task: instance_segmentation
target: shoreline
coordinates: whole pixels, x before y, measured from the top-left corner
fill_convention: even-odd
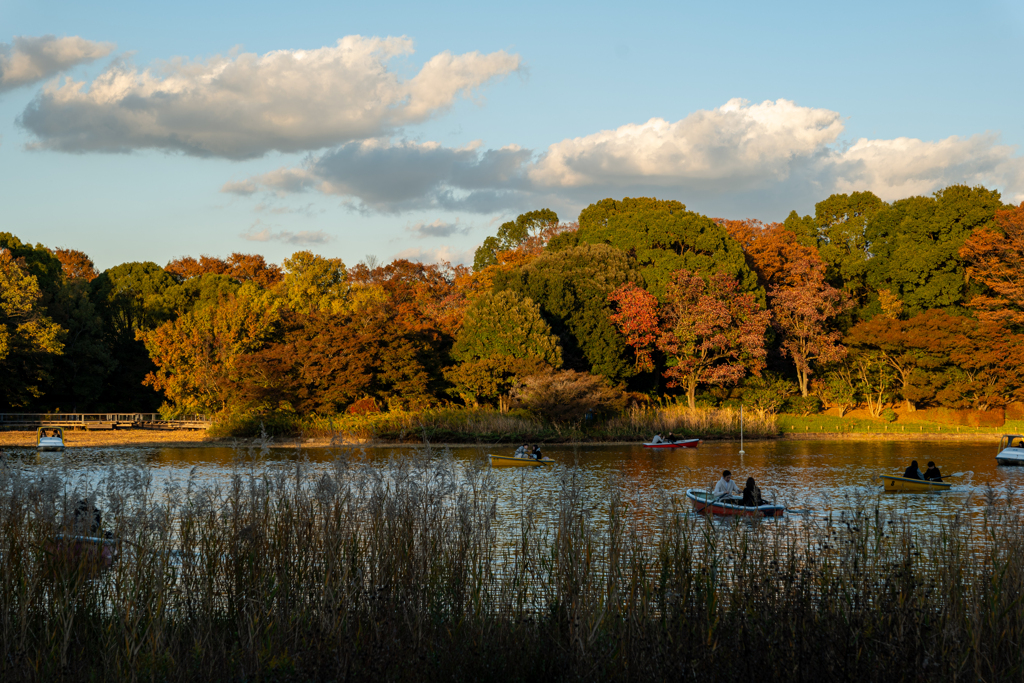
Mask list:
[[[256,438],[212,438],[200,431],[178,431],[156,432],[148,430],[118,430],[99,432],[65,432],[65,443],[68,448],[83,447],[121,447],[125,446],[167,448],[220,447],[249,446],[259,442]],[[918,441],[940,442],[947,441],[995,441],[998,433],[910,433],[802,432],[781,434],[775,438],[743,439],[748,443],[774,441],[826,440],[879,442]],[[268,441],[271,448],[327,448],[332,446],[331,438],[277,438]],[[35,445],[35,431],[0,431],[0,447],[31,448]],[[338,448],[367,446],[378,447],[420,447],[422,442],[349,439],[332,443]],[[541,443],[546,446],[622,446],[637,445],[638,441],[612,441],[592,440],[557,443]],[[511,443],[476,442],[468,441],[430,443],[436,447],[510,448]],[[739,437],[705,439],[704,442],[739,442]]]

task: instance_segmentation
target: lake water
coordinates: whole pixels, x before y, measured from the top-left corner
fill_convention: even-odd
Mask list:
[[[985,441],[889,441],[787,440],[746,442],[741,457],[738,442],[714,441],[702,443],[697,449],[657,450],[634,446],[579,445],[543,447],[545,455],[558,461],[553,469],[505,468],[495,471],[500,509],[509,510],[554,493],[565,474],[577,475],[596,508],[603,507],[611,483],[619,484],[630,505],[643,507],[667,496],[683,500],[687,488],[710,488],[728,468],[741,488],[748,476],[754,476],[765,497],[793,508],[813,509],[812,517],[841,512],[857,503],[877,504],[884,512],[903,513],[923,521],[936,520],[959,511],[974,512],[984,508],[986,490],[1003,496],[1024,486],[1024,468],[996,466],[997,439]],[[185,480],[190,474],[206,482],[229,478],[239,453],[229,448],[164,448],[106,447],[102,448],[71,448],[64,454],[37,454],[27,449],[7,449],[15,461],[27,468],[63,465],[70,475],[90,477],[114,461],[138,462],[150,468],[157,485],[170,479]],[[936,494],[884,494],[876,477],[880,474],[901,474],[910,461],[916,459],[923,470],[930,459],[936,462],[953,488]],[[264,458],[279,464],[304,457],[313,468],[325,467],[338,453],[327,449],[296,449],[274,448]],[[355,457],[365,459],[367,466],[387,469],[394,459],[415,457],[416,447],[384,446],[356,449]],[[491,452],[509,455],[511,448],[451,447],[457,467],[463,467]]]

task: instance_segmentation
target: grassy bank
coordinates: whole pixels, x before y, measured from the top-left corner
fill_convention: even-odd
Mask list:
[[[983,518],[956,516],[920,534],[904,517],[887,517],[855,500],[841,518],[796,523],[714,524],[682,513],[684,506],[668,493],[654,505],[631,506],[628,482],[614,487],[598,514],[574,468],[558,468],[554,493],[523,496],[516,511],[496,512],[496,487],[510,485],[479,463],[464,471],[445,453],[424,451],[379,469],[342,455],[324,471],[299,463],[264,463],[254,452],[239,458],[232,477],[216,484],[193,479],[157,491],[144,468],[117,466],[90,487],[59,470],[24,469],[6,459],[0,467],[0,680],[68,680],[254,680],[533,681],[650,680],[863,681],[1006,680],[1024,671],[1024,605],[1024,532],[1016,503],[991,494]],[[104,526],[123,541],[121,558],[108,571],[91,572],[53,547],[55,533],[77,533],[73,511],[79,498],[95,499],[105,511]]]
[[[847,416],[841,417],[822,414],[803,416],[780,414],[776,417],[779,434],[783,436],[805,434],[827,435],[848,434],[871,436],[891,437],[921,435],[932,437],[943,436],[967,436],[976,435],[980,438],[997,437],[1002,434],[1011,433],[1017,434],[1024,433],[1024,421],[1008,419],[1003,427],[985,427],[963,426],[916,420],[908,416],[901,417],[899,421],[890,423],[880,419]]]
[[[379,441],[401,443],[500,443],[509,444],[525,442],[557,443],[627,441],[647,441],[653,434],[673,432],[680,437],[721,438],[738,438],[740,431],[740,411],[729,408],[701,408],[693,410],[678,403],[652,407],[636,407],[616,417],[567,424],[548,421],[521,411],[502,413],[494,409],[448,407],[418,411],[392,411],[360,415],[311,416],[307,417],[287,416],[269,418],[221,419],[210,433],[215,436],[258,436],[263,430],[272,435],[291,435],[351,442]],[[749,438],[772,438],[778,433],[775,415],[754,411],[746,411],[743,430]]]

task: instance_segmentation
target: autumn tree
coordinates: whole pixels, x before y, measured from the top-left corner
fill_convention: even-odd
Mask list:
[[[813,366],[820,363],[831,363],[841,360],[846,354],[846,348],[841,344],[842,332],[832,326],[835,320],[852,305],[848,295],[825,282],[824,267],[817,255],[811,252],[801,261],[788,263],[786,284],[774,287],[769,291],[770,306],[775,325],[781,334],[781,351],[793,360],[796,369],[799,388],[802,396],[807,397],[809,393],[809,377],[814,373]]]
[[[703,384],[730,384],[738,381],[750,371],[758,375],[765,364],[766,350],[764,336],[770,321],[770,314],[761,308],[753,294],[741,292],[738,280],[725,273],[719,273],[706,280],[698,274],[687,270],[679,270],[666,285],[665,303],[662,308],[662,332],[659,337],[658,348],[668,359],[666,374],[669,387],[684,387],[691,408],[695,408],[696,388]]]
[[[716,219],[741,246],[751,268],[757,276],[759,283],[766,289],[803,285],[802,279],[811,269],[825,271],[825,265],[816,248],[801,243],[800,238],[786,225],[778,223],[765,224],[756,220],[732,220]]]
[[[54,249],[54,254],[61,264],[64,276],[66,280],[80,279],[86,282],[90,282],[95,279],[98,275],[93,262],[84,252],[78,250],[62,248]]]
[[[281,302],[270,293],[263,290],[248,282],[235,293],[220,300],[217,306],[201,307],[151,330],[140,330],[139,335],[156,369],[146,375],[145,384],[164,393],[171,404],[171,412],[181,414],[218,412],[229,407],[230,394],[225,388],[224,379],[241,370],[243,357],[262,348],[277,332],[280,315]]]
[[[234,253],[225,259],[201,255],[199,259],[192,257],[183,257],[171,260],[164,269],[182,281],[208,274],[227,275],[241,282],[253,282],[266,290],[277,283],[284,277],[280,267],[266,262],[262,255]]]
[[[723,227],[710,218],[690,211],[679,201],[646,198],[625,198],[620,201],[605,199],[589,206],[579,214],[579,230],[572,236],[581,244],[607,244],[623,251],[633,260],[647,291],[660,298],[664,296],[668,282],[678,270],[683,269],[710,277],[718,273],[725,273],[736,280],[739,292],[756,292],[755,297],[763,302],[763,293],[758,286],[757,279],[748,266],[740,246]]]
[[[608,317],[624,338],[627,345],[634,350],[636,372],[653,372],[655,368],[653,354],[658,339],[659,325],[659,311],[657,298],[631,282],[627,282],[610,293],[607,300],[614,305],[615,311]]]
[[[994,225],[982,227],[974,231],[961,248],[959,254],[966,262],[966,269],[968,277],[984,286],[987,290],[977,294],[967,304],[977,311],[979,318],[989,321],[1004,321],[1019,326],[1024,325],[1024,223],[1024,202],[1017,207],[997,210],[994,215]]]
[[[300,251],[285,259],[284,264],[286,275],[275,289],[291,309],[306,314],[316,311],[327,313],[339,313],[344,311],[348,293],[347,270],[342,260],[337,258],[328,258],[316,255],[309,251]]]
[[[2,389],[0,401],[8,407],[24,407],[28,401],[41,395],[40,385],[44,379],[40,374],[39,356],[60,355],[64,349],[63,339],[66,332],[45,314],[41,304],[42,293],[37,280],[23,264],[17,262],[9,249],[0,248],[0,385]]]

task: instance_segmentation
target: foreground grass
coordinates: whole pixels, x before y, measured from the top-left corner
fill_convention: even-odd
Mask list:
[[[542,475],[557,478],[554,493],[521,499],[519,510],[497,514],[497,478],[480,463],[461,470],[448,454],[426,450],[381,468],[340,455],[327,469],[312,470],[304,463],[264,463],[258,453],[241,454],[230,480],[206,483],[193,479],[157,491],[144,468],[114,466],[98,479],[76,481],[69,472],[24,468],[6,459],[0,468],[0,679],[7,681],[64,680],[316,680],[471,681],[606,680],[906,681],[1018,679],[1024,669],[1024,532],[1015,502],[991,495],[980,519],[957,515],[920,533],[905,517],[888,517],[854,500],[851,512],[830,520],[726,525],[688,516],[669,492],[656,505],[630,506],[628,482],[614,486],[599,515],[573,467]],[[106,509],[105,525],[123,541],[122,557],[110,570],[97,573],[52,553],[54,534],[76,532],[73,508],[83,496]]]
[[[656,433],[674,432],[678,437],[721,438],[738,438],[740,433],[740,415],[738,410],[727,408],[702,408],[691,410],[685,406],[672,403],[659,406],[633,408],[613,418],[565,424],[551,422],[522,411],[504,413],[488,408],[447,407],[417,411],[392,411],[360,415],[282,417],[278,423],[265,417],[225,420],[215,426],[213,434],[217,436],[258,436],[263,430],[273,435],[291,434],[343,440],[427,443],[559,443],[621,441],[647,441]],[[775,416],[758,411],[746,411],[743,430],[748,438],[772,438],[778,433]]]

